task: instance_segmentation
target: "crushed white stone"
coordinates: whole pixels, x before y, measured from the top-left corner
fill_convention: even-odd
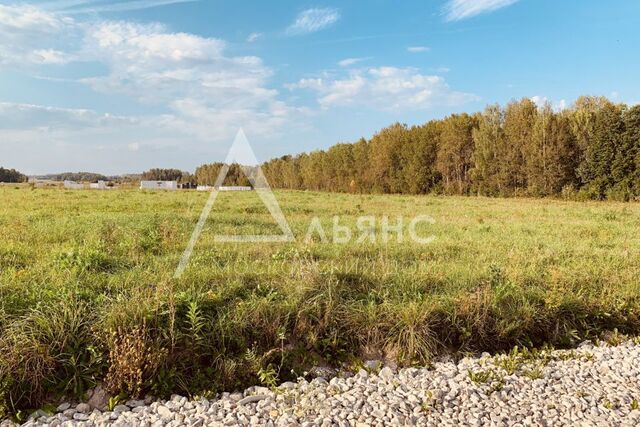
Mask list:
[[[82,404],[70,409],[64,404],[58,408],[62,411],[53,416],[42,415],[27,422],[27,426],[150,426],[339,426],[479,426],[484,425],[507,426],[529,425],[640,426],[640,345],[630,341],[616,346],[584,344],[574,351],[553,351],[547,364],[531,359],[512,373],[505,356],[490,356],[486,354],[476,358],[465,358],[457,362],[439,362],[428,368],[411,368],[398,371],[385,367],[377,373],[363,370],[350,377],[285,383],[274,391],[261,387],[251,387],[243,393],[224,393],[214,400],[189,401],[186,397],[174,396],[169,400],[145,405],[143,401],[130,401],[125,405],[119,405],[111,412],[90,411]]]

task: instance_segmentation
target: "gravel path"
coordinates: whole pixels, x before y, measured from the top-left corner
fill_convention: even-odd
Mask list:
[[[234,425],[303,426],[401,426],[405,425],[434,426],[480,425],[511,426],[539,425],[640,426],[640,344],[627,342],[616,346],[583,344],[575,351],[555,351],[532,357],[523,353],[504,356],[465,358],[456,363],[440,362],[428,369],[404,369],[394,373],[388,366],[377,372],[362,370],[350,378],[317,379],[284,384],[275,392],[263,387],[251,387],[243,393],[225,393],[216,400],[190,401],[177,395],[167,402],[154,402],[147,406],[141,401],[130,401],[115,408],[113,412],[92,411],[84,403],[70,409],[62,404],[58,415],[30,420],[27,425],[64,425],[171,426],[187,425],[200,426]]]

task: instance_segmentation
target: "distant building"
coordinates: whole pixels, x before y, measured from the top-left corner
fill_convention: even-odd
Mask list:
[[[96,183],[91,183],[90,186],[91,189],[99,189],[101,190],[108,189],[107,185],[105,181],[100,180]]]
[[[64,183],[64,188],[68,189],[72,189],[76,190],[80,189],[84,189],[84,184],[78,183],[74,181],[69,180],[65,180]]]
[[[205,185],[198,185],[197,187],[197,191],[207,191],[211,190],[215,188],[219,191],[250,191],[254,189],[250,186],[221,186],[217,187]]]
[[[177,181],[141,181],[140,185],[140,189],[153,190],[178,190],[178,185]]]
[[[217,188],[220,191],[251,191],[253,188],[250,186],[221,186]]]

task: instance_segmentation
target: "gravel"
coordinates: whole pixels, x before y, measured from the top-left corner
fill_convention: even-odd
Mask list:
[[[224,393],[214,400],[203,399],[192,401],[180,396],[146,405],[144,401],[131,401],[118,405],[111,412],[89,411],[84,404],[68,407],[64,404],[59,406],[60,412],[52,416],[39,413],[25,425],[36,426],[112,425],[117,426],[226,426],[249,425],[284,426],[459,426],[522,426],[531,425],[640,426],[640,345],[630,341],[614,346],[583,343],[577,350],[548,352],[541,356],[496,356],[466,357],[456,363],[449,361],[438,362],[428,368],[409,368],[396,371],[388,366],[378,370],[364,369],[351,376],[284,383],[275,391],[262,387],[251,387],[243,393]]]

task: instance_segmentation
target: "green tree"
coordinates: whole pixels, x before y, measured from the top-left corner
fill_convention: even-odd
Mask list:
[[[29,179],[26,176],[14,169],[6,169],[0,166],[0,182],[11,183],[18,183],[25,182]]]
[[[612,167],[617,153],[621,146],[624,129],[623,112],[622,107],[607,102],[596,114],[593,123],[593,134],[586,147],[583,163],[579,172],[584,183],[589,186],[598,197],[604,197],[606,191],[615,184]]]

